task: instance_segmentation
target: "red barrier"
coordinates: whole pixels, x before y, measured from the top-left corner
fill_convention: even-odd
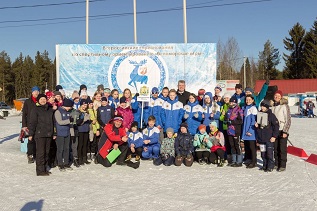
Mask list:
[[[306,161],[306,162],[310,162],[309,163],[317,165],[317,155],[315,154],[311,154]]]
[[[289,146],[288,145],[287,150],[288,153],[293,155],[296,156],[303,158],[307,158],[308,156],[306,152],[305,153],[304,149],[298,148],[293,146]]]

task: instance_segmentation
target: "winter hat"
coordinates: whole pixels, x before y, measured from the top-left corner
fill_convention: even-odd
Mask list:
[[[56,86],[55,90],[58,91],[61,89],[62,89],[64,88],[60,85],[56,85]]]
[[[206,92],[204,96],[204,98],[209,97],[211,100],[212,98],[213,97],[211,92]]]
[[[198,91],[198,95],[204,95],[205,93],[205,89],[199,89]]]
[[[248,87],[246,89],[245,87],[245,92],[249,91],[249,93],[250,91],[253,95],[254,91],[252,88]]]
[[[283,95],[283,92],[281,90],[277,90],[274,95],[276,94],[280,94],[282,98]]]
[[[202,125],[199,125],[198,129],[199,131],[203,129],[206,130],[206,126],[204,124],[200,124]]]
[[[80,97],[84,96],[88,96],[87,91],[86,90],[82,90],[80,94]]]
[[[62,96],[62,95],[60,91],[55,91],[53,92],[55,96],[60,95],[58,96]]]
[[[80,97],[78,91],[74,91],[72,94],[71,98],[74,100]]]
[[[46,92],[47,99],[49,99],[54,96],[54,93],[51,91],[47,91],[49,92]]]
[[[270,106],[270,102],[267,100],[263,100],[260,105],[267,108],[268,110]]]
[[[81,92],[84,88],[85,89],[87,90],[87,86],[83,84],[81,85],[80,86],[80,87]]]
[[[81,99],[80,102],[80,106],[85,105],[83,104],[88,104],[87,100],[83,99]]]
[[[40,92],[40,88],[37,86],[33,86],[35,87],[32,87],[31,91],[32,89],[32,92],[36,91]]]
[[[42,98],[48,99],[47,98],[45,94],[39,94],[37,98],[37,102],[40,102],[38,101]]]
[[[170,132],[174,134],[174,129],[170,127],[166,129],[166,133]]]
[[[230,102],[237,103],[237,98],[234,96],[232,96],[229,101]]]
[[[124,96],[120,98],[120,105],[122,103],[126,103],[126,96],[125,98]]]
[[[212,122],[211,121],[209,125],[210,127],[213,126],[217,128],[218,128],[217,122],[213,121]]]
[[[100,90],[104,90],[104,86],[105,85],[101,84],[97,86],[97,90],[99,91]]]
[[[86,100],[87,104],[92,104],[94,102],[89,98],[87,99]]]
[[[59,92],[63,95],[61,96],[65,96],[65,91],[62,89],[59,90]]]
[[[131,124],[131,128],[135,127],[138,128],[138,123],[139,122],[135,121]]]
[[[236,84],[235,87],[235,89],[242,89],[242,85],[240,84]]]
[[[186,127],[184,128],[188,129],[188,124],[184,122],[185,123],[181,123],[180,128],[182,127]]]
[[[105,101],[108,102],[108,101],[107,97],[103,97],[102,96],[101,101]]]
[[[151,94],[158,94],[159,93],[159,89],[157,87],[153,87],[151,92],[153,93]]]
[[[220,86],[216,86],[215,89],[219,89],[221,93],[222,89]]]
[[[74,103],[72,100],[66,98],[65,100],[64,98],[63,105],[65,107],[73,107]]]
[[[109,88],[105,88],[104,91],[106,93],[111,93],[111,90]]]
[[[229,93],[225,93],[223,96],[223,98],[231,98],[232,95]]]
[[[115,115],[113,119],[109,121],[111,122],[115,121],[119,121],[123,122],[123,117],[119,115]]]

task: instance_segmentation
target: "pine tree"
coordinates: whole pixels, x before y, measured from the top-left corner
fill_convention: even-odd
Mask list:
[[[0,93],[1,101],[7,102],[7,103],[11,104],[15,96],[14,85],[14,75],[11,68],[11,60],[8,54],[4,51],[0,52],[0,85],[1,89]]]
[[[303,56],[304,56],[304,60],[307,70],[307,78],[317,78],[317,20],[315,20],[313,25],[309,32],[306,34],[305,39],[305,46]]]
[[[35,85],[32,85],[31,80],[32,74],[34,70],[34,62],[32,58],[28,55],[24,58],[23,67],[23,73],[22,71],[23,79],[22,96],[25,97],[30,97],[31,92],[31,88]]]
[[[259,53],[259,64],[258,62],[259,68],[259,72],[262,73],[261,79],[276,79],[278,75],[278,71],[276,68],[276,66],[280,63],[280,59],[279,50],[275,48],[274,47],[268,39],[264,45],[264,50],[260,52]]]
[[[12,70],[15,76],[15,98],[17,99],[23,97],[23,77],[24,79],[23,72],[23,61],[24,59],[22,53],[20,53],[19,58],[18,56],[14,62],[13,62],[12,66]]]
[[[250,62],[248,58],[246,58],[246,86],[249,87],[253,87],[253,80],[251,71],[251,67]],[[243,64],[240,70],[240,77],[239,75],[240,83],[243,84],[244,84],[244,66]]]
[[[298,23],[297,22],[289,32],[290,37],[286,37],[283,41],[285,46],[285,49],[289,51],[290,53],[289,55],[285,54],[283,54],[283,58],[285,61],[286,68],[285,66],[283,73],[283,77],[286,78],[293,79],[306,78],[305,65],[303,57],[303,55],[305,44],[305,30],[301,24]]]

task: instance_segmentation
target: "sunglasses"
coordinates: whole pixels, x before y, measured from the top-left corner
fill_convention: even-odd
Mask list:
[[[152,92],[152,94],[159,94],[159,92]]]

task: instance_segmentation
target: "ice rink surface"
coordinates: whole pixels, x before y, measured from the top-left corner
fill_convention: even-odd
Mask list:
[[[287,171],[283,172],[275,172],[267,173],[260,171],[256,168],[252,169],[227,167],[219,168],[212,165],[200,165],[196,163],[191,167],[175,167],[155,166],[149,161],[141,161],[140,168],[136,170],[125,166],[118,166],[114,165],[110,168],[105,168],[100,165],[93,164],[74,169],[73,171],[61,172],[56,168],[51,170],[52,174],[48,177],[37,177],[35,171],[35,164],[27,164],[26,155],[20,151],[19,137],[21,116],[13,116],[0,121],[0,210],[144,210],[148,211],[155,210],[200,210],[204,211],[217,210],[317,210],[317,166],[306,162],[298,157],[288,155]],[[311,152],[317,154],[317,118],[292,118],[292,124],[289,138],[294,145],[304,149],[309,156]],[[261,166],[261,160],[258,154],[258,165]]]

